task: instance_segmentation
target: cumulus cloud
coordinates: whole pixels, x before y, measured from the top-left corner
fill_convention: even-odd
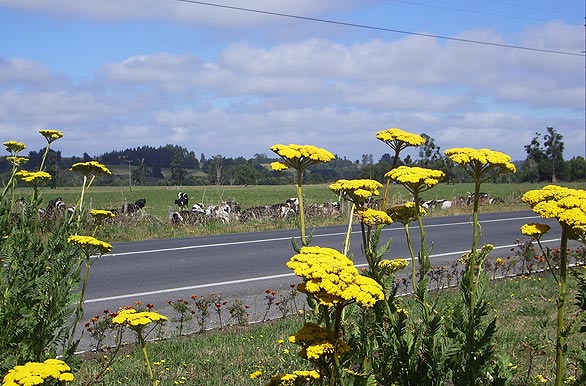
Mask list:
[[[246,27],[283,23],[283,19],[279,19],[258,13],[239,11],[193,3],[186,1],[148,0],[102,0],[98,1],[90,0],[53,0],[49,2],[42,0],[0,0],[0,6],[13,9],[52,14],[61,17],[82,18],[101,21],[110,21],[163,20],[179,22],[190,24],[229,28]],[[234,7],[263,10],[270,12],[314,16],[341,5],[333,0],[281,0],[277,2],[269,0],[224,0],[220,4],[230,7]],[[351,1],[343,7],[350,6],[357,1]]]
[[[408,36],[392,40],[376,38],[350,43],[314,38],[262,46],[245,40],[227,46],[213,57],[167,52],[142,53],[96,67],[95,78],[85,82],[75,81],[25,58],[0,58],[0,123],[11,135],[21,135],[23,128],[53,128],[65,131],[64,151],[79,155],[87,143],[92,143],[92,154],[142,145],[162,146],[168,143],[178,144],[200,153],[250,157],[257,153],[268,153],[268,147],[276,142],[317,144],[351,160],[364,153],[381,154],[390,150],[373,138],[377,130],[393,127],[431,135],[443,149],[456,146],[490,147],[510,153],[515,159],[524,158],[523,145],[528,144],[535,132],[552,125],[567,138],[567,154],[583,154],[584,58],[441,41],[417,36]],[[534,43],[541,47],[562,47],[568,50],[578,49],[584,36],[576,27],[555,23],[524,31],[518,38],[520,42]],[[105,11],[97,12],[95,2],[78,1],[68,9],[58,0],[53,6],[56,12],[85,13],[98,12],[93,17],[109,18]],[[111,7],[121,7],[115,17],[147,17],[162,3],[152,0],[136,15],[130,16],[134,1],[117,2]],[[494,29],[465,31],[458,37],[506,43],[506,39]],[[282,2],[293,10],[321,12],[330,2]],[[40,9],[46,3],[35,1],[0,1],[6,6]],[[43,139],[31,137],[34,145],[40,147]]]

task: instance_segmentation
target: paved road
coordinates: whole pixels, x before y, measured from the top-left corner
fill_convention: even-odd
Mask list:
[[[270,288],[278,291],[288,289],[289,285],[299,281],[284,264],[294,254],[290,239],[299,235],[299,230],[291,230],[158,240],[114,244],[112,253],[101,257],[92,267],[88,287],[85,308],[87,318],[101,313],[103,309],[115,310],[139,300],[145,303],[153,303],[160,310],[168,301],[181,298],[188,299],[192,294],[207,295],[212,292],[222,293],[225,299],[241,298],[250,304],[262,307],[265,288]],[[471,248],[471,216],[424,218],[429,246],[433,240],[432,261],[433,266],[448,265]],[[481,243],[491,243],[496,247],[492,255],[507,256],[514,245],[515,239],[521,237],[519,229],[524,223],[537,221],[542,222],[531,210],[518,212],[484,214],[480,216],[483,233]],[[342,249],[345,231],[345,226],[316,228],[311,244]],[[383,231],[383,240],[393,239],[390,257],[408,257],[403,226],[394,224]],[[351,241],[356,264],[365,264],[361,251],[361,239],[359,227],[354,226]],[[559,227],[552,222],[552,233],[546,238],[553,242],[559,238]],[[418,251],[418,230],[413,228],[412,233],[414,245]]]

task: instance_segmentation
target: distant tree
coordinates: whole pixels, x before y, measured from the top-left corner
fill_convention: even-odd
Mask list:
[[[252,185],[256,184],[258,177],[260,177],[260,173],[251,163],[247,163],[238,167],[235,172],[235,178],[234,180],[236,184],[243,185]]]
[[[171,161],[170,167],[171,173],[171,182],[176,185],[183,185],[187,176],[187,172],[184,167],[184,163],[185,155],[183,151],[177,150],[174,155]]]
[[[565,162],[565,179],[569,181],[575,181],[586,180],[586,162],[585,158],[581,156],[577,156]]]
[[[158,164],[154,165],[153,165],[151,174],[153,178],[163,179],[164,177],[163,173],[162,175],[162,170],[160,165]]]
[[[222,184],[222,179],[223,161],[224,159],[222,155],[219,154],[207,161],[208,178],[211,184],[220,185]]]
[[[84,152],[83,155],[83,162],[88,162],[93,160],[93,159],[88,153]]]
[[[544,141],[545,153],[550,163],[551,177],[551,183],[557,183],[558,175],[563,170],[564,164],[563,153],[564,147],[563,136],[556,131],[553,127],[547,127],[547,134],[544,135]]]
[[[541,134],[537,132],[529,144],[524,146],[527,156],[522,168],[523,170],[523,180],[532,182],[543,181],[549,181],[556,183],[560,175],[563,175],[564,163],[563,156],[564,144],[562,140],[563,136],[557,132],[554,128],[548,126],[547,132],[543,137],[543,144],[541,141]]]
[[[145,169],[144,158],[139,161],[138,167],[132,170],[132,180],[134,185],[144,185],[145,181],[146,173]]]
[[[440,147],[436,144],[435,139],[428,135],[424,133],[420,134],[425,140],[424,144],[419,147],[419,159],[417,162],[418,166],[435,169],[439,169],[443,163],[443,159],[444,155],[440,151]]]

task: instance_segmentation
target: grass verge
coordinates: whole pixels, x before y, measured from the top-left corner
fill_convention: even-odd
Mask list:
[[[266,383],[271,375],[302,368],[307,365],[297,355],[298,348],[287,341],[288,337],[299,329],[303,322],[302,318],[296,316],[243,327],[234,326],[202,333],[149,343],[148,348],[160,386],[180,384],[209,386],[232,385],[261,385]],[[504,355],[513,376],[511,384],[515,386],[544,384],[553,379],[554,363],[555,320],[557,287],[550,274],[544,273],[492,281],[490,292],[492,315],[497,317],[498,328],[497,333],[498,350]],[[142,354],[138,348],[128,344],[116,358],[104,377],[102,385],[143,385],[150,384]],[[96,374],[108,358],[108,353],[86,353],[80,369],[76,374],[74,385],[83,385]],[[575,370],[575,364],[571,358],[577,358],[586,343],[586,334],[575,334],[568,341],[569,362],[567,366],[569,377]],[[450,312],[460,295],[454,288],[433,294],[440,307],[446,313]],[[574,298],[575,284],[571,279],[569,300]],[[256,371],[263,372],[259,379],[251,379],[250,374]],[[575,309],[570,303],[568,311],[570,321]],[[407,297],[405,301],[407,309],[411,300]]]

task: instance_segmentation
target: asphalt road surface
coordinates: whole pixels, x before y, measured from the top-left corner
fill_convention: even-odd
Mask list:
[[[115,243],[111,254],[105,255],[95,262],[91,269],[84,308],[87,319],[107,309],[113,311],[136,302],[151,303],[161,312],[169,300],[188,299],[194,294],[206,296],[211,293],[221,293],[224,299],[242,298],[252,309],[263,307],[265,288],[283,292],[299,280],[285,264],[294,253],[290,239],[299,236],[299,230],[263,232],[221,235],[122,243]],[[433,266],[448,266],[470,249],[472,237],[471,215],[459,216],[424,218],[428,246],[433,245],[431,260]],[[480,218],[482,233],[480,244],[490,243],[494,245],[493,257],[509,255],[516,239],[522,237],[519,228],[527,222],[545,222],[530,211],[482,214]],[[341,226],[315,228],[311,245],[342,249],[346,226]],[[382,232],[382,241],[393,239],[388,258],[409,256],[402,224],[392,224]],[[357,266],[363,266],[365,261],[361,251],[361,236],[358,224],[352,230],[351,249]],[[553,219],[551,232],[544,240],[555,246],[559,241],[560,230]],[[411,232],[415,250],[419,249],[418,230],[413,223]]]

